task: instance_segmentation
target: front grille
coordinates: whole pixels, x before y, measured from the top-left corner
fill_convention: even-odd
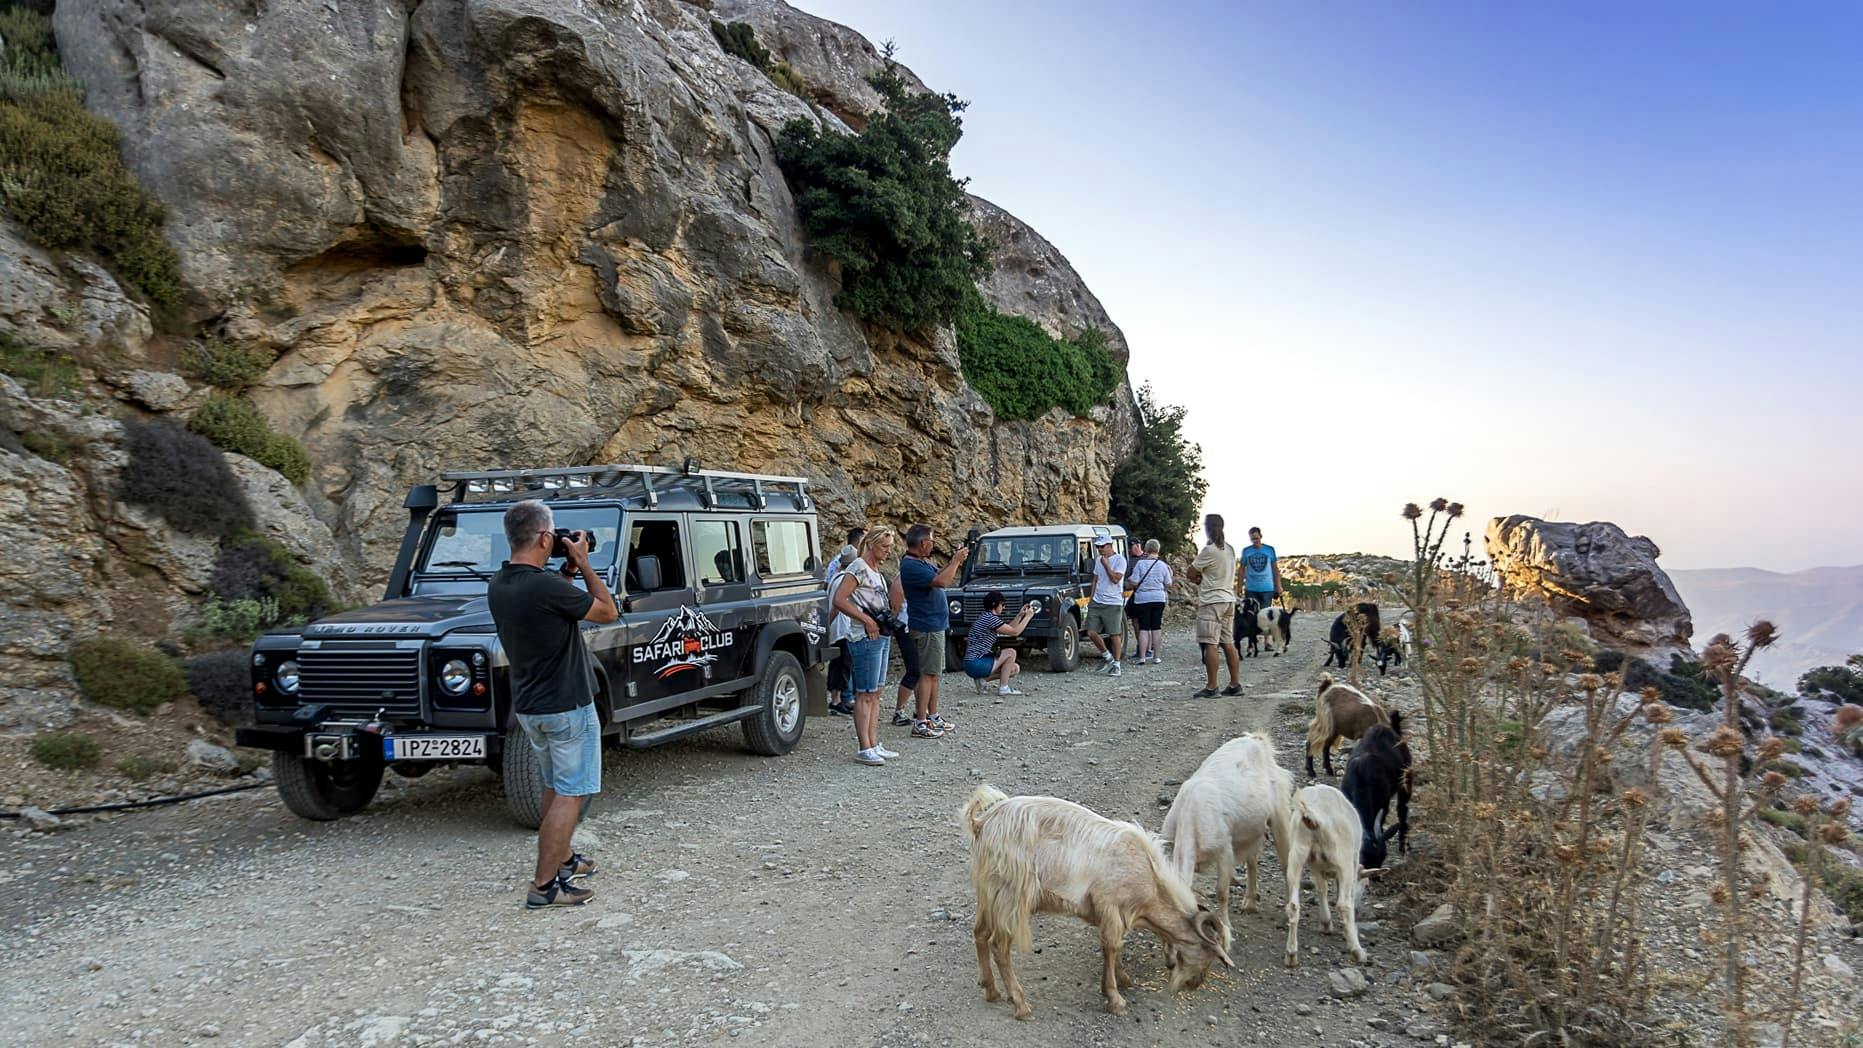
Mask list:
[[[333,712],[371,714],[381,709],[391,714],[418,714],[420,706],[420,650],[411,648],[348,649],[327,647],[301,649],[297,656],[300,668],[300,702],[330,706]]]
[[[966,622],[973,622],[984,611],[984,593],[967,592],[963,593],[963,617]],[[1000,616],[1006,621],[1012,619],[1019,611],[1024,601],[1024,594],[1017,592],[1005,592],[1005,604]],[[1038,613],[1037,617],[1041,617],[1043,613]]]

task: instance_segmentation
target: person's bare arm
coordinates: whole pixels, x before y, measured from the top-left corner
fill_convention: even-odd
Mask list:
[[[933,579],[932,586],[939,588],[951,587],[955,582],[962,564],[967,560],[969,553],[969,546],[964,546],[957,549],[948,561],[946,565]]]
[[[894,575],[889,579],[888,588],[891,609],[896,617],[901,610],[904,603],[903,585],[898,575]]]
[[[1022,634],[1033,617],[1034,607],[1033,603],[1025,603],[1020,611],[1014,619],[999,626],[996,631],[1000,635],[1008,637],[1016,637]]]
[[[1124,571],[1115,571],[1111,565],[1111,561],[1115,555],[1102,555],[1100,561],[1104,568],[1110,584],[1116,585],[1121,582],[1124,576]]]
[[[836,610],[856,622],[862,623],[869,639],[879,637],[880,631],[877,622],[852,602],[851,596],[858,582],[851,574],[844,574],[835,594],[833,605]]]
[[[593,568],[588,559],[588,538],[586,533],[577,532],[573,538],[564,542],[568,560],[576,568],[593,600],[589,611],[583,615],[583,620],[596,623],[613,623],[619,618],[619,611],[613,596],[600,573]]]
[[[1273,584],[1274,593],[1277,597],[1282,593],[1283,589],[1282,579],[1278,561],[1278,557],[1276,557],[1272,564]]]

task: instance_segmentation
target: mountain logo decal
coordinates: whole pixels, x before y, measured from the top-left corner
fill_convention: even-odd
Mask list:
[[[717,661],[719,651],[729,648],[735,641],[734,633],[721,629],[699,610],[682,605],[678,613],[668,618],[648,643],[637,646],[631,651],[631,663],[639,665],[658,661],[662,664],[652,671],[655,677],[664,680],[686,672],[696,671]]]

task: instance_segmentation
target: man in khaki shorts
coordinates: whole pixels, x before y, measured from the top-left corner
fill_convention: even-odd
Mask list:
[[[1238,560],[1237,552],[1225,543],[1223,517],[1209,513],[1204,521],[1209,543],[1199,553],[1187,571],[1187,577],[1198,586],[1198,602],[1195,624],[1197,641],[1201,645],[1206,673],[1206,686],[1192,697],[1205,698],[1217,696],[1219,650],[1227,665],[1230,685],[1219,694],[1227,696],[1239,696],[1242,691],[1239,681],[1240,661],[1233,634],[1235,595],[1234,589]]]
[[[1084,624],[1085,634],[1100,653],[1109,676],[1121,676],[1121,660],[1124,634],[1124,596],[1122,583],[1127,566],[1125,558],[1117,552],[1117,542],[1109,534],[1098,542],[1093,570],[1094,584]]]

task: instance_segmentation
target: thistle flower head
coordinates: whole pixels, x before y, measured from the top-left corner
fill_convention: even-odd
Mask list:
[[[1479,820],[1486,821],[1494,818],[1498,810],[1495,804],[1488,802],[1481,802],[1474,805],[1473,814]]]
[[[1808,795],[1802,795],[1794,799],[1792,807],[1797,814],[1808,816],[1814,814],[1818,808],[1816,798]],[[1773,772],[1767,774],[1774,775],[1779,773]]]
[[[1852,800],[1848,797],[1843,797],[1832,801],[1827,807],[1826,812],[1834,818],[1843,818],[1848,815],[1852,807]]]
[[[1554,664],[1549,662],[1540,663],[1540,671],[1544,677],[1552,677],[1560,674],[1560,668]]]
[[[1596,673],[1587,673],[1578,677],[1577,683],[1582,690],[1594,692],[1604,687],[1604,678]]]
[[[1718,674],[1731,672],[1738,662],[1738,652],[1732,640],[1725,634],[1718,634],[1709,643],[1703,653],[1702,664],[1708,669]]]
[[[1480,673],[1482,669],[1482,663],[1480,659],[1473,657],[1466,657],[1460,661],[1459,668],[1461,673],[1472,676]]]
[[[1584,653],[1575,649],[1568,648],[1561,650],[1560,655],[1566,662],[1574,664],[1589,661],[1589,657]]]
[[[1724,725],[1717,728],[1709,737],[1705,748],[1710,755],[1724,759],[1736,756],[1742,751],[1742,741],[1738,732]]]
[[[1645,806],[1648,802],[1648,796],[1640,788],[1632,787],[1624,792],[1621,797],[1621,802],[1629,808],[1636,809]]]
[[[1713,901],[1718,905],[1725,906],[1730,898],[1730,894],[1724,884],[1717,883],[1712,888],[1710,894]]]
[[[1844,732],[1863,724],[1863,706],[1855,704],[1845,704],[1836,711],[1833,718],[1833,727],[1838,732]]]
[[[1756,759],[1761,763],[1774,759],[1785,752],[1785,741],[1777,736],[1768,736],[1760,741],[1756,749]]]
[[[1567,844],[1558,846],[1555,850],[1555,855],[1559,861],[1570,864],[1577,862],[1580,856],[1579,849],[1572,845]]]
[[[1439,497],[1429,502],[1429,507],[1432,512],[1441,513],[1447,509],[1449,504],[1447,499]]]
[[[1456,519],[1463,515],[1464,511],[1464,505],[1458,502],[1450,502],[1447,507],[1447,514],[1452,519]]]
[[[1833,846],[1840,846],[1850,838],[1850,832],[1848,826],[1842,822],[1827,822],[1818,829],[1818,836],[1825,844]]]
[[[1509,660],[1506,666],[1507,670],[1511,673],[1519,673],[1527,669],[1531,664],[1529,660],[1522,656],[1515,656]]]
[[[1689,741],[1689,735],[1685,730],[1675,727],[1661,729],[1660,736],[1663,745],[1678,749],[1686,747]]]
[[[1646,685],[1641,689],[1639,693],[1646,704],[1653,704],[1658,702],[1661,697],[1661,693],[1660,689],[1653,685]]]
[[[1762,788],[1768,792],[1776,792],[1784,788],[1788,781],[1786,776],[1776,771],[1767,771],[1761,780]]]
[[[1644,717],[1650,724],[1661,725],[1672,721],[1673,715],[1670,709],[1666,704],[1659,701],[1649,701],[1643,706],[1642,711]]]
[[[1777,629],[1771,621],[1762,619],[1751,624],[1746,631],[1746,637],[1751,647],[1755,649],[1761,649],[1769,647],[1777,641],[1779,635]]]
[[[1405,519],[1414,521],[1418,519],[1422,516],[1422,512],[1415,502],[1405,504],[1402,514]]]

